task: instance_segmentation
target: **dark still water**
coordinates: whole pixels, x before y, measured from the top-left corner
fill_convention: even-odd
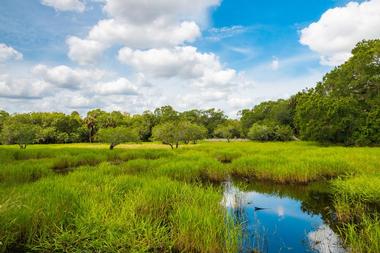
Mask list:
[[[247,253],[258,252],[267,253],[290,252],[298,253],[305,252],[334,253],[342,253],[347,252],[341,247],[341,243],[339,238],[325,221],[329,213],[329,207],[324,203],[323,198],[312,194],[307,188],[292,188],[282,186],[276,187],[268,187],[264,185],[254,185],[242,191],[231,183],[226,183],[223,202],[227,209],[229,214],[233,216],[236,222],[242,223],[242,229],[241,252]]]

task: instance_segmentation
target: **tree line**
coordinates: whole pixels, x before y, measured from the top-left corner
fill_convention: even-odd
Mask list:
[[[2,144],[19,144],[21,148],[25,148],[27,144],[77,143],[84,142],[105,142],[110,143],[111,150],[117,145],[124,142],[159,141],[169,145],[173,148],[178,147],[179,143],[195,143],[199,140],[206,138],[223,137],[224,132],[223,126],[235,125],[236,129],[234,134],[225,136],[229,139],[240,136],[238,121],[230,120],[222,111],[214,109],[204,110],[193,110],[182,112],[175,111],[171,106],[163,106],[152,111],[147,111],[141,114],[132,115],[118,111],[108,112],[98,109],[89,111],[85,117],[81,117],[77,111],[70,114],[58,113],[39,112],[16,114],[11,115],[4,111],[0,111],[0,137]]]
[[[206,138],[223,138],[229,141],[234,138],[247,138],[259,141],[286,141],[299,139],[331,144],[358,145],[380,145],[380,40],[361,41],[352,51],[352,56],[347,62],[335,68],[324,76],[323,80],[313,88],[304,90],[289,98],[275,101],[267,101],[257,105],[253,108],[241,110],[239,119],[229,119],[223,111],[215,109],[178,112],[170,106],[164,106],[154,110],[135,115],[119,112],[106,112],[99,109],[89,111],[85,117],[81,117],[76,111],[69,115],[62,113],[38,113],[16,114],[11,115],[4,111],[0,111],[0,138],[2,144],[19,144],[21,148],[25,148],[27,144],[36,143],[44,144],[53,143],[108,142],[111,149],[121,143],[130,141],[135,142],[160,141],[174,148],[181,143],[195,143],[199,140]]]

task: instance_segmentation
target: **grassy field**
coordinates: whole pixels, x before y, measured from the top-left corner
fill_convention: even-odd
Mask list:
[[[0,252],[27,251],[50,252],[236,252],[239,244],[239,225],[226,218],[225,210],[220,203],[223,191],[220,183],[231,177],[246,182],[259,180],[271,184],[303,185],[316,181],[328,181],[341,233],[346,245],[353,252],[380,252],[380,217],[378,213],[380,206],[380,148],[321,147],[313,143],[297,142],[286,143],[220,142],[204,142],[197,145],[183,145],[177,150],[172,150],[167,146],[155,143],[145,144],[123,144],[112,151],[108,150],[108,145],[98,144],[36,145],[20,150],[15,146],[0,146]]]

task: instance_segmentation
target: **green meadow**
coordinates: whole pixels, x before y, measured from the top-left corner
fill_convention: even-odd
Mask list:
[[[122,144],[111,150],[104,144],[31,145],[23,151],[16,146],[0,146],[0,252],[238,252],[240,236],[240,225],[233,222],[226,214],[226,210],[221,204],[223,193],[222,182],[232,179],[246,184],[259,181],[266,185],[280,184],[289,187],[300,187],[315,182],[325,182],[327,187],[321,190],[330,196],[338,231],[347,249],[351,252],[380,252],[380,148],[331,146],[326,147],[310,142],[269,143],[247,142],[203,142],[196,144],[181,145],[179,149],[172,150],[168,146],[155,143],[137,144]]]

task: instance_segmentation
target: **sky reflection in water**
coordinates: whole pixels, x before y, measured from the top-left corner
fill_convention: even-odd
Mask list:
[[[323,253],[331,252],[342,253],[346,251],[340,245],[340,241],[338,237],[323,220],[320,215],[313,215],[303,211],[301,207],[302,203],[300,201],[289,198],[255,192],[242,192],[227,182],[224,198],[224,203],[229,211],[238,221],[243,223],[243,239],[241,252],[251,252],[255,249],[261,252],[275,253],[282,252],[316,252]]]

